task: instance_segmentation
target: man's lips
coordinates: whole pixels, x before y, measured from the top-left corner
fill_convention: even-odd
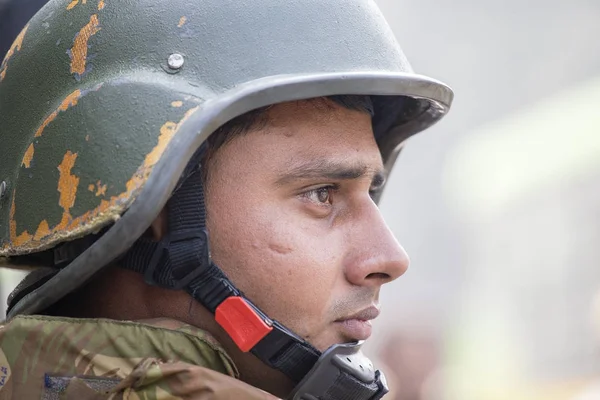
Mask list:
[[[370,321],[376,318],[380,312],[379,308],[375,306],[371,306],[349,316],[336,320],[335,323],[342,332],[344,336],[352,339],[353,340],[366,340],[371,336],[372,330],[372,326]]]

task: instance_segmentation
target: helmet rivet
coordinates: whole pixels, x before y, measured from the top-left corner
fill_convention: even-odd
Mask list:
[[[176,53],[172,53],[168,58],[167,64],[170,69],[177,70],[181,68],[183,66],[184,62],[184,57],[180,54]]]

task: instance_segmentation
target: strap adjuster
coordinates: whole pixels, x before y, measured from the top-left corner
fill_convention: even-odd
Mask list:
[[[215,319],[224,329],[240,349],[242,352],[248,352],[274,328],[270,324],[270,320],[263,319],[243,297],[233,296],[226,299],[216,308],[215,315]]]

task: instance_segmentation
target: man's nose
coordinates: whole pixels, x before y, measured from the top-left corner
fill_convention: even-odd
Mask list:
[[[380,286],[396,279],[406,272],[410,262],[407,254],[385,222],[378,208],[373,202],[361,207],[360,215],[354,219],[348,234],[348,242],[349,247],[345,265],[345,274],[348,281],[354,285],[363,286]]]

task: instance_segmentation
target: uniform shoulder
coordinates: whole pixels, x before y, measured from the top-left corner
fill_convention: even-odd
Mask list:
[[[48,390],[53,387],[64,387],[65,382],[74,379],[91,379],[97,384],[99,379],[112,386],[131,375],[135,368],[145,360],[153,360],[157,363],[177,363],[192,368],[198,367],[232,378],[238,378],[237,369],[223,348],[209,333],[176,320],[165,319],[138,321],[122,321],[103,319],[78,319],[35,315],[31,316],[19,316],[0,324],[0,391],[11,394],[12,398],[40,398],[40,390]],[[28,385],[33,380],[37,380],[44,385]],[[35,393],[22,392],[35,389],[39,391]]]

